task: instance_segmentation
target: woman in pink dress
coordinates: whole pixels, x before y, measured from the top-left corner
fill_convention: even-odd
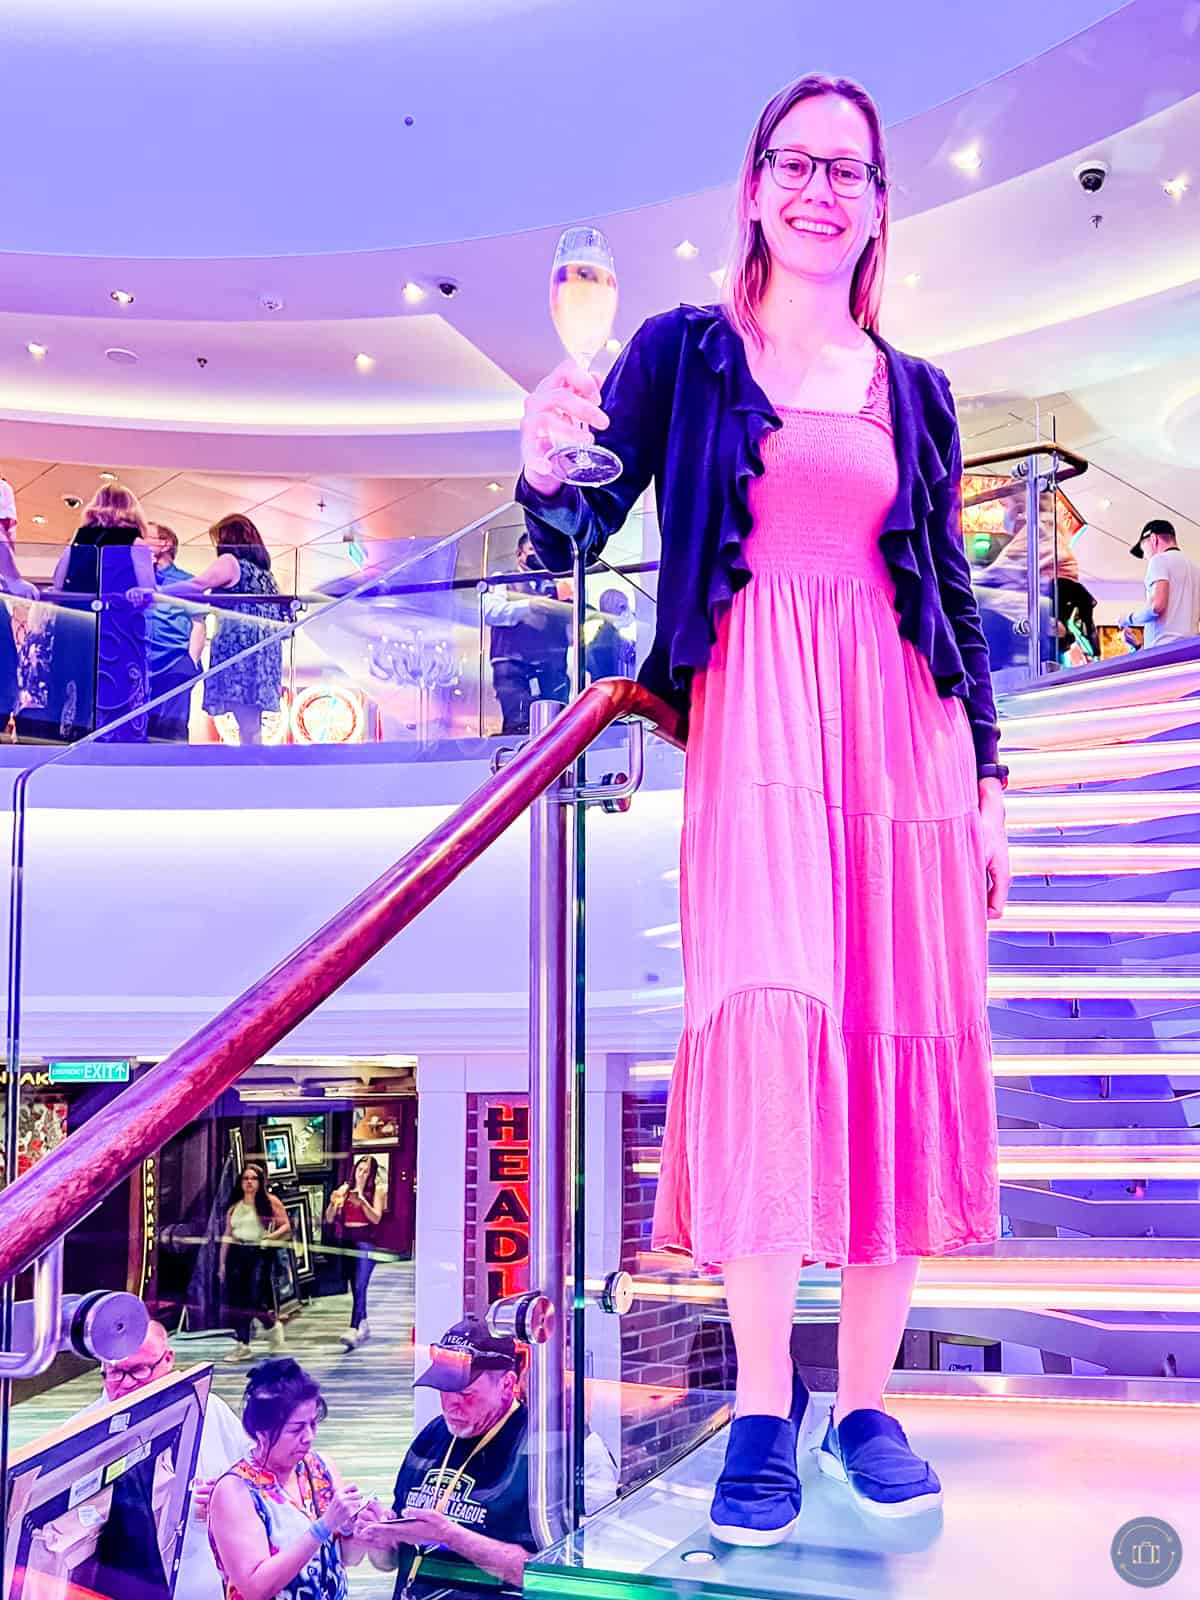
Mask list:
[[[797,1277],[807,1262],[842,1267],[838,1394],[817,1449],[819,1464],[869,1511],[894,1518],[938,1506],[941,1484],[886,1410],[884,1391],[907,1318],[919,1260],[997,1237],[996,1129],[986,1006],[986,922],[1001,913],[1009,882],[994,702],[958,517],[962,450],[945,375],[884,343],[877,330],[887,236],[887,173],[878,110],[857,84],[810,75],[780,92],[759,116],[741,172],[738,240],[720,308],[681,307],[642,325],[603,386],[565,362],[527,400],[519,494],[535,544],[552,570],[565,564],[575,540],[597,550],[653,478],[663,535],[657,636],[642,681],[690,711],[681,874],[686,1016],[670,1095],[654,1241],[723,1276],[738,1356],[737,1406],[711,1514],[713,1534],[734,1545],[781,1541],[800,1516],[797,1442],[808,1433],[809,1396],[788,1355]],[[601,490],[563,487],[545,467],[546,445],[599,431],[622,460],[623,477]]]

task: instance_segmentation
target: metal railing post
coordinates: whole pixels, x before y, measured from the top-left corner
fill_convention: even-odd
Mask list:
[[[1030,632],[1031,677],[1039,677],[1043,674],[1040,563],[1041,541],[1038,457],[1032,454],[1026,461],[1026,502],[1027,534],[1026,543],[1028,563],[1027,578]]]
[[[544,1343],[532,1343],[529,1376],[529,1499],[533,1536],[542,1549],[564,1535],[572,1524],[572,1475],[569,1431],[570,1399],[566,1378],[569,1318],[567,1279],[569,1130],[572,1125],[573,1068],[571,987],[573,978],[571,834],[575,820],[558,796],[561,779],[537,798],[531,808],[530,973],[530,1285],[553,1306],[552,1331]],[[564,708],[552,701],[538,700],[531,705],[530,733],[536,739]]]

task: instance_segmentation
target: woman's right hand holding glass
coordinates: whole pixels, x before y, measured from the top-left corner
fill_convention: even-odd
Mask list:
[[[596,432],[607,428],[609,419],[600,406],[600,386],[596,378],[571,358],[562,361],[526,398],[521,429],[522,465],[526,481],[533,490],[548,497],[556,493],[563,481],[550,469],[546,458],[551,449],[564,444],[591,444]]]

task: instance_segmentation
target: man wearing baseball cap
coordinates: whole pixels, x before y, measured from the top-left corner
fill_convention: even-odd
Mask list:
[[[397,1570],[396,1600],[458,1600],[478,1591],[456,1587],[455,1580],[487,1583],[483,1575],[520,1590],[526,1558],[537,1549],[528,1512],[527,1410],[517,1393],[522,1360],[513,1338],[492,1336],[482,1319],[469,1316],[453,1326],[431,1350],[431,1364],[414,1382],[440,1392],[442,1414],[418,1434],[403,1461],[396,1482],[392,1516],[386,1521],[362,1521],[355,1534],[366,1541],[373,1564],[381,1570]]]
[[[396,1600],[477,1600],[479,1583],[520,1590],[527,1558],[537,1550],[528,1510],[527,1410],[520,1396],[521,1353],[512,1337],[492,1335],[482,1319],[469,1316],[453,1326],[431,1350],[431,1363],[414,1382],[440,1392],[442,1414],[416,1436],[397,1477],[392,1514],[386,1521],[361,1518],[354,1535],[367,1544],[372,1563],[381,1570],[397,1570]],[[617,1470],[600,1437],[589,1431],[585,1439],[585,1510],[593,1513],[616,1496]]]
[[[31,600],[37,598],[37,589],[21,577],[16,564],[13,546],[18,519],[14,493],[8,481],[0,476],[0,594]],[[9,607],[0,600],[0,734],[4,731],[10,716],[16,709],[18,697],[18,659]]]
[[[1145,607],[1128,613],[1119,620],[1124,629],[1143,625],[1145,647],[1151,648],[1195,637],[1200,629],[1200,571],[1178,547],[1175,529],[1167,519],[1154,518],[1146,523],[1130,552],[1138,559],[1149,556],[1145,580],[1147,599]]]

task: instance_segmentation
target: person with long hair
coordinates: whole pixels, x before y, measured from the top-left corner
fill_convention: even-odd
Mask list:
[[[319,1384],[292,1359],[265,1360],[250,1371],[243,1404],[242,1423],[254,1448],[217,1481],[209,1505],[209,1533],[216,1560],[225,1580],[227,1600],[345,1600],[347,1588],[346,1566],[360,1561],[366,1548],[352,1537],[356,1517],[362,1512],[373,1520],[382,1515],[377,1501],[368,1501],[355,1485],[345,1485],[334,1466],[314,1450],[318,1430],[328,1414]]]
[[[368,1312],[368,1289],[375,1265],[374,1239],[387,1204],[387,1186],[376,1157],[364,1153],[354,1161],[352,1180],[333,1190],[325,1215],[327,1221],[338,1229],[347,1288],[351,1296],[350,1326],[341,1339],[347,1350],[353,1350],[370,1339]]]
[[[263,596],[261,602],[252,600],[219,611],[216,632],[210,647],[210,671],[204,682],[203,708],[211,716],[233,714],[243,746],[262,743],[262,714],[279,710],[283,667],[282,640],[272,637],[291,616],[290,610],[268,599],[281,593],[271,567],[270,555],[258,529],[248,516],[237,514],[224,517],[208,531],[216,553],[214,561],[193,578],[162,584],[158,594],[169,599],[197,599],[207,593],[222,591],[241,596]]]
[[[648,320],[625,346],[602,388],[568,360],[526,398],[519,491],[535,544],[551,569],[566,566],[576,544],[595,554],[653,479],[662,531],[657,633],[641,680],[689,715],[680,891],[686,1004],[670,1092],[652,1243],[723,1277],[738,1359],[736,1410],[710,1515],[713,1535],[731,1544],[768,1545],[785,1538],[800,1514],[797,1442],[810,1442],[810,1397],[789,1356],[797,1277],[808,1262],[841,1267],[838,1386],[817,1459],[867,1510],[892,1517],[937,1506],[941,1484],[885,1407],[884,1390],[901,1340],[919,1260],[998,1237],[997,1142],[986,1001],[986,926],[1003,908],[1009,879],[995,704],[960,524],[961,445],[949,382],[935,366],[892,348],[878,333],[888,230],[888,167],[877,106],[859,84],[814,73],[786,86],[761,111],[741,166],[736,244],[719,306],[683,306]],[[622,462],[616,482],[584,490],[560,483],[546,464],[547,448],[600,432]]]
[[[231,1363],[252,1360],[251,1339],[255,1319],[268,1334],[268,1344],[273,1351],[284,1349],[284,1330],[278,1316],[273,1267],[273,1249],[291,1236],[290,1222],[281,1201],[268,1189],[266,1168],[255,1161],[244,1163],[226,1204],[218,1270],[226,1316],[235,1336],[234,1349],[225,1359]]]
[[[147,542],[148,526],[137,496],[121,483],[103,483],[84,509],[81,523],[57,564],[53,578],[56,606],[30,643],[40,662],[40,672],[26,674],[26,703],[17,717],[18,733],[24,738],[73,742],[143,706],[149,696],[145,605],[130,596],[154,588],[153,559]],[[146,737],[146,717],[137,717],[115,732],[115,739],[138,740]],[[94,609],[97,599],[105,602],[98,612]]]

